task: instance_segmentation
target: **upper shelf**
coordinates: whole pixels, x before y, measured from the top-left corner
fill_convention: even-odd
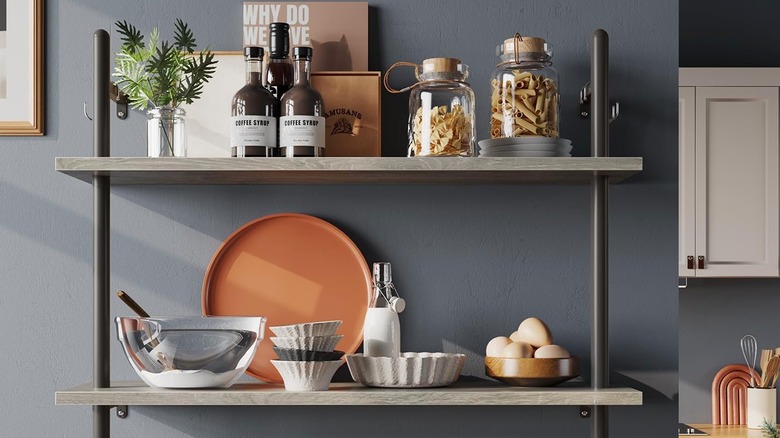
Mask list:
[[[239,383],[228,389],[182,389],[172,390],[151,388],[139,382],[113,382],[111,388],[94,389],[90,383],[55,393],[55,403],[59,405],[286,405],[506,405],[642,405],[642,393],[636,389],[624,388],[593,389],[582,387],[516,388],[493,382],[459,382],[450,387],[425,389],[390,389],[366,388],[354,383],[332,383],[329,391],[315,392],[288,392],[280,385],[257,383]]]
[[[226,184],[507,184],[526,183],[549,184],[589,184],[593,175],[609,176],[614,183],[642,171],[642,158],[633,157],[581,158],[441,158],[430,157],[408,158],[222,158],[87,158],[56,158],[55,170],[89,182],[95,174],[110,176],[112,184],[164,184],[197,185]]]

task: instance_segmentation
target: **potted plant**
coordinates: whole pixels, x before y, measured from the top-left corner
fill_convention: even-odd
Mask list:
[[[174,42],[161,41],[157,27],[151,31],[147,40],[135,26],[124,21],[117,21],[115,25],[121,37],[122,46],[115,56],[115,67],[113,75],[120,90],[127,95],[130,105],[135,109],[146,110],[148,119],[148,156],[153,157],[186,156],[186,141],[184,127],[185,112],[180,106],[185,103],[190,104],[201,96],[204,84],[209,81],[216,69],[216,61],[212,52],[208,48],[195,55],[196,43],[194,35],[187,23],[178,18],[175,23]]]

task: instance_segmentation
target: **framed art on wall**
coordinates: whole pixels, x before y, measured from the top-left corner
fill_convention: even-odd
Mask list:
[[[0,0],[0,135],[44,135],[43,67],[44,53],[43,47],[44,25],[44,0]]]

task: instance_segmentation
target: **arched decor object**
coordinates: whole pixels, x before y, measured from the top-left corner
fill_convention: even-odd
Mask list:
[[[746,425],[746,390],[751,384],[751,373],[756,382],[759,378],[759,374],[745,365],[734,365],[726,365],[716,374],[712,384],[712,424],[717,425]]]

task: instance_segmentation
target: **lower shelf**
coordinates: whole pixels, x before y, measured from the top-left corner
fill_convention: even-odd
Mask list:
[[[113,382],[111,388],[95,389],[89,383],[71,389],[55,392],[56,405],[163,405],[173,406],[196,405],[440,405],[642,405],[642,392],[629,388],[613,388],[597,390],[586,387],[518,388],[490,382],[471,382],[459,383],[446,388],[420,389],[388,389],[366,388],[353,383],[333,383],[327,392],[288,392],[280,385],[257,383],[239,383],[228,389],[182,390],[171,390],[151,388],[140,382]]]

